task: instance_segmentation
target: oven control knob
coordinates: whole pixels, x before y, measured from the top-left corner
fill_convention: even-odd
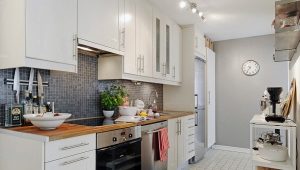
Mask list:
[[[123,142],[127,141],[126,137],[123,137],[122,140]]]
[[[131,134],[129,134],[129,138],[132,138],[134,136]]]
[[[112,142],[117,142],[117,138],[115,137],[114,136],[112,140],[114,141]]]

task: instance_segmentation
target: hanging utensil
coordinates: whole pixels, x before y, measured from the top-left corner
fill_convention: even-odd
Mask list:
[[[34,75],[34,69],[32,68],[31,67],[29,80],[28,91],[30,93],[32,93],[33,89],[33,85]]]
[[[40,101],[40,105],[44,104],[43,103],[43,99],[44,95],[43,86],[42,78],[40,73],[38,70],[38,77],[37,75],[38,85],[38,97]]]
[[[15,95],[15,101],[18,105],[20,103],[19,100],[20,102],[19,98],[20,90],[20,75],[19,68],[16,68],[15,70],[14,81],[13,88]]]

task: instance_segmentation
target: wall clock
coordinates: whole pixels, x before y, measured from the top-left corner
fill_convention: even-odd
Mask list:
[[[249,60],[245,62],[242,66],[242,70],[244,74],[248,76],[252,76],[256,75],[259,71],[260,70],[260,66],[257,61],[251,60]]]

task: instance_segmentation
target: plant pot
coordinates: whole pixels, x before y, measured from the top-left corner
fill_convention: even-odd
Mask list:
[[[103,110],[103,113],[106,118],[110,118],[114,115],[114,111],[111,111]]]

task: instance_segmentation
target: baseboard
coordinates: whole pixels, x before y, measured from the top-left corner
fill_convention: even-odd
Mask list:
[[[250,153],[250,149],[246,148],[233,147],[229,146],[219,145],[214,145],[213,144],[212,149],[220,150],[229,151],[235,152],[246,153]]]

